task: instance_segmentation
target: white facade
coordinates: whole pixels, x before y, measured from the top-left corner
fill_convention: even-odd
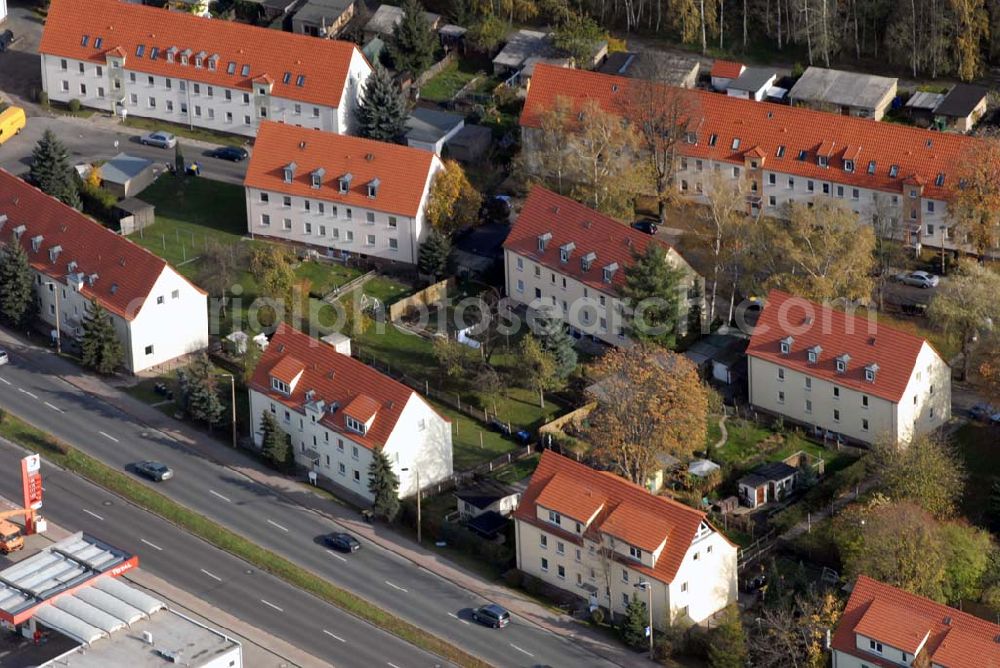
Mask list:
[[[272,96],[272,84],[256,81],[251,90],[210,85],[187,78],[148,74],[132,68],[132,59],[109,53],[105,65],[41,53],[42,85],[50,100],[66,103],[76,98],[84,106],[120,115],[124,109],[127,114],[254,137],[260,120],[271,119],[298,126],[343,134],[348,133],[357,105],[361,87],[371,71],[363,55],[355,48],[338,108]],[[197,74],[196,67],[177,65],[177,74]]]
[[[133,305],[139,313],[130,321],[110,310],[107,311],[122,344],[125,368],[134,374],[184,355],[204,349],[208,346],[208,316],[207,297],[168,265],[163,270],[143,303]],[[80,292],[86,279],[81,275],[56,279],[35,272],[36,292],[39,298],[41,319],[52,327],[56,327],[56,302],[58,301],[60,331],[64,337],[79,338],[83,332],[82,327],[91,299]]]
[[[0,22],[6,19],[7,13],[7,0],[0,0]]]

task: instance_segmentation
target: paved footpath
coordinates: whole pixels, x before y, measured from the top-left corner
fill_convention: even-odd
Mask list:
[[[513,613],[594,653],[621,666],[654,666],[653,662],[566,615],[538,603],[522,593],[499,584],[488,582],[428,549],[417,544],[384,524],[370,524],[363,521],[358,511],[317,491],[305,482],[277,474],[247,455],[202,432],[168,416],[103,380],[83,371],[74,364],[53,354],[45,355],[47,372],[60,377],[82,391],[102,399],[132,417],[138,422],[159,431],[201,455],[248,477],[294,504],[300,505],[337,522],[349,530],[372,541],[421,567],[465,589],[504,606]]]

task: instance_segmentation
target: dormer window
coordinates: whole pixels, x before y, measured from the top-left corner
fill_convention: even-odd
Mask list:
[[[214,71],[217,69],[217,65],[219,58],[218,54],[213,54],[207,61],[208,68],[210,71]]]
[[[849,159],[844,161],[844,171],[849,173],[853,173],[855,168],[854,161]]]
[[[557,512],[552,510],[548,510],[548,521],[553,524],[560,525],[561,523],[561,515]]]
[[[202,68],[204,65],[204,61],[202,57],[200,56],[196,56],[195,60],[195,64],[196,68]]]
[[[818,345],[808,349],[807,354],[809,363],[813,364],[817,362],[823,349]]]
[[[62,250],[61,245],[56,245],[49,249],[50,262],[54,263],[57,259]]]
[[[338,178],[338,185],[340,194],[346,194],[350,191],[351,182],[353,177],[351,173],[347,173]]]
[[[848,367],[848,364],[850,360],[850,355],[846,354],[841,355],[836,358],[836,369],[837,373],[842,374],[846,372]]]
[[[297,166],[295,162],[291,162],[283,168],[283,178],[285,183],[292,183]]]
[[[780,341],[780,351],[782,355],[787,355],[791,352],[791,348],[794,340],[792,336],[788,336]]]
[[[685,135],[685,139],[686,143],[691,144],[697,144],[697,134],[694,132],[687,132]]]
[[[322,183],[322,179],[326,171],[322,168],[319,168],[310,173],[311,184],[312,188],[317,189],[321,187]]]
[[[581,258],[581,268],[584,272],[588,271],[591,267],[597,256],[595,252],[590,252]]]
[[[26,226],[22,225],[19,225],[13,229],[13,233],[16,240],[20,241],[21,236],[23,235],[26,230]]]
[[[552,234],[548,232],[538,236],[537,242],[538,252],[544,252],[548,244],[552,238]]]
[[[37,253],[40,248],[44,238],[41,234],[31,239],[31,243],[32,251]]]
[[[635,546],[629,546],[629,552],[631,557],[636,560],[641,561],[642,559],[642,550]]]
[[[575,248],[575,245],[572,241],[560,247],[560,261],[563,263],[567,263],[572,253]]]
[[[380,180],[377,178],[375,178],[366,184],[367,195],[370,200],[376,198],[380,184]]]
[[[890,166],[889,173],[889,177],[892,178],[896,178],[898,175],[899,170],[899,166],[894,164]]]
[[[167,49],[166,54],[166,58],[167,62],[172,63],[174,62],[177,51],[177,47],[172,46]]]
[[[879,367],[875,362],[865,367],[865,380],[874,384]]]
[[[366,425],[352,417],[345,415],[345,424],[348,429],[362,435],[366,434]]]
[[[733,138],[731,145],[731,149],[735,151],[739,149],[741,142],[742,141],[738,138]]]
[[[618,268],[618,263],[611,263],[603,268],[603,281],[610,284],[612,282],[614,275]]]
[[[827,156],[821,155],[817,155],[817,164],[821,167],[827,168],[828,164],[828,160]]]
[[[191,55],[191,49],[185,49],[180,55],[180,61],[182,65],[188,65]]]
[[[274,377],[271,377],[271,385],[272,389],[286,396],[290,396],[290,388],[288,384]]]

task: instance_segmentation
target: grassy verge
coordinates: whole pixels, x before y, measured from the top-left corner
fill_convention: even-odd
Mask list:
[[[166,131],[181,137],[202,141],[214,144],[237,146],[242,146],[247,142],[247,137],[216,132],[210,130],[149,118],[143,118],[129,115],[124,125],[129,127],[154,131]],[[185,159],[194,160],[197,156],[185,154]],[[169,150],[169,154],[172,158],[173,152]]]
[[[186,508],[124,474],[77,450],[19,419],[8,414],[0,423],[0,435],[42,454],[53,463],[82,476],[137,505],[162,517],[188,532],[255,565],[265,571],[427,651],[463,666],[485,667],[489,664],[366,601],[353,593],[335,586],[286,559],[246,539],[197,513]]]
[[[421,99],[440,103],[450,101],[458,91],[473,79],[476,75],[476,66],[465,60],[457,60],[448,65],[435,76],[430,79],[420,90]]]

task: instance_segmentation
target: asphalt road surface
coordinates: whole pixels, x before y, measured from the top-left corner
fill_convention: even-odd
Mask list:
[[[43,461],[42,473],[44,489],[43,516],[70,530],[81,530],[122,549],[139,555],[142,568],[258,627],[282,638],[332,665],[365,668],[377,666],[430,667],[444,665],[442,660],[364,622],[188,534],[171,524],[72,474],[49,465]],[[12,499],[20,498],[19,460],[26,452],[0,441],[0,495]]]
[[[123,151],[162,164],[174,161],[174,150],[148,146],[140,144],[134,130],[123,132],[115,131],[109,120],[98,124],[82,119],[58,117],[30,117],[22,133],[0,145],[0,167],[17,175],[26,174],[30,166],[32,150],[46,129],[51,129],[66,146],[73,163],[81,163],[99,160],[108,160]],[[207,147],[196,149],[189,145],[184,138],[179,138],[187,161],[197,161],[201,168],[202,177],[241,185],[246,172],[246,161],[236,163],[206,156]]]
[[[11,354],[11,363],[0,368],[0,406],[45,428],[59,438],[123,471],[138,460],[151,459],[162,461],[175,470],[174,479],[155,486],[162,493],[374,603],[499,666],[534,666],[541,665],[608,666],[614,665],[563,638],[515,617],[512,624],[500,632],[471,622],[471,611],[486,600],[363,539],[363,549],[351,555],[337,555],[319,545],[318,537],[339,527],[333,522],[275,495],[263,486],[230,469],[209,462],[160,433],[133,422],[131,417],[50,374],[55,365],[69,364],[44,351],[5,344]],[[86,508],[101,515],[100,508]]]

